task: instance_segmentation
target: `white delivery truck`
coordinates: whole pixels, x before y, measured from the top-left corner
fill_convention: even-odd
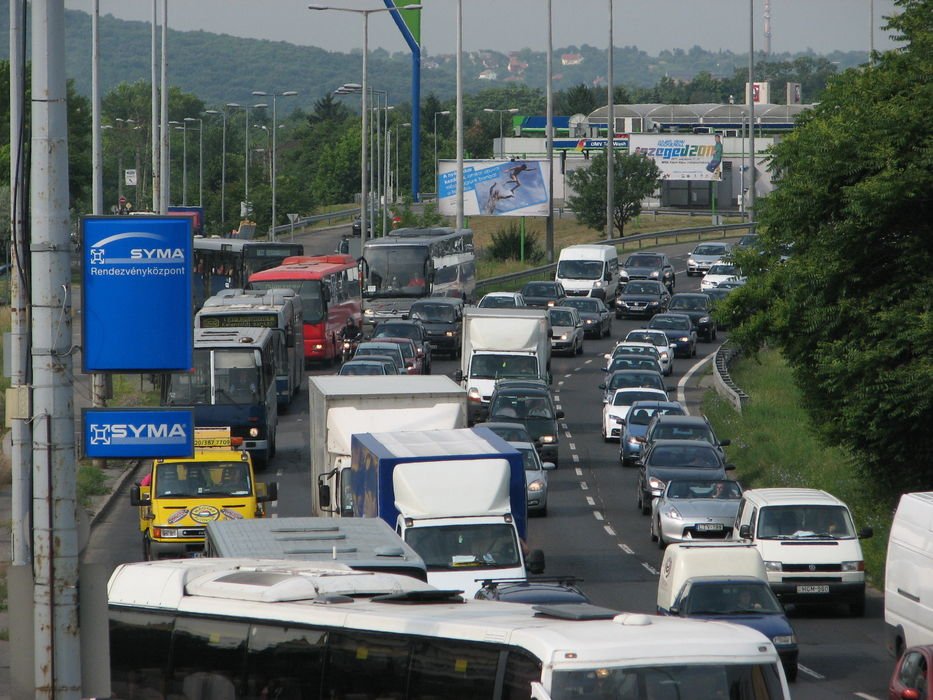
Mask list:
[[[477,308],[469,307],[464,310],[462,340],[461,367],[455,378],[466,386],[468,419],[471,424],[484,420],[488,413],[489,401],[497,380],[507,378],[541,379],[550,382],[551,332],[546,310],[525,308]]]
[[[312,516],[338,515],[341,509],[339,475],[341,470],[350,466],[351,442],[353,434],[374,432],[466,428],[466,392],[448,377],[437,375],[389,376],[317,376],[309,378],[310,428],[310,445],[312,488],[316,495],[312,500]],[[327,491],[329,504],[322,506],[321,491]]]
[[[888,649],[898,658],[907,647],[933,644],[933,492],[921,492],[902,495],[891,526],[887,549],[884,600]]]
[[[563,285],[565,292],[570,296],[589,296],[601,298],[611,307],[618,293],[620,281],[620,270],[617,250],[613,245],[583,244],[565,247],[561,250],[555,276],[555,280]]]

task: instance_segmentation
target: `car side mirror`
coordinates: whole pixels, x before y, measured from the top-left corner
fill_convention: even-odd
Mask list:
[[[464,379],[464,376],[462,370],[457,370],[454,374],[453,376],[454,380],[458,383],[462,383]]]
[[[604,359],[609,360],[611,357],[612,356],[608,353],[607,353],[603,355]]]
[[[615,420],[616,423],[620,425],[625,425],[625,419],[621,417],[616,417]]]
[[[530,551],[526,561],[526,567],[529,572],[533,574],[542,574],[545,569],[545,555],[541,549],[535,549]]]
[[[602,384],[599,384],[598,388],[602,390],[606,390],[606,388],[607,388],[605,383],[600,383]]]
[[[608,367],[602,367],[601,366],[600,371],[604,372],[608,372],[609,371]],[[601,388],[605,388],[602,386],[601,384]]]
[[[724,439],[726,440],[721,440],[719,443],[720,446],[725,447],[730,445],[732,440],[728,439]]]
[[[264,496],[258,499],[261,502],[272,502],[278,500],[278,483],[273,481],[266,484],[266,492]]]
[[[132,506],[140,506],[148,502],[148,498],[144,501],[141,497],[140,492],[140,486],[136,484],[130,487],[130,502]]]
[[[740,526],[739,531],[739,537],[742,539],[751,539],[751,529],[749,524],[745,524]]]
[[[542,463],[542,468],[546,471],[553,470],[557,468],[556,464],[552,462],[546,462]]]
[[[859,531],[858,535],[859,539],[868,539],[873,537],[873,527],[865,527]]]
[[[565,414],[563,410],[557,410],[555,416],[556,414],[556,418],[560,419],[564,418]]]
[[[318,488],[318,493],[319,507],[323,509],[331,507],[331,490],[329,485],[323,483],[319,483]]]
[[[679,616],[681,612],[681,610],[680,606],[674,605],[672,605],[668,610],[669,615],[674,616]]]

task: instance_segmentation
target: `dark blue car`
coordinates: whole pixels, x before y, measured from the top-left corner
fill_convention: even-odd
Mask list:
[[[648,328],[663,331],[674,348],[675,355],[688,358],[696,356],[697,331],[690,316],[680,313],[662,313],[654,316],[648,324]]]

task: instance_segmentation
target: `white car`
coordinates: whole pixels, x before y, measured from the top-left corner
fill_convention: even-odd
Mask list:
[[[482,297],[477,306],[481,308],[507,308],[524,307],[527,305],[522,294],[517,292],[490,292]]]
[[[610,400],[603,405],[602,430],[603,439],[607,442],[620,439],[623,428],[624,419],[633,403],[637,401],[668,401],[667,393],[659,389],[643,387],[626,387],[615,390]]]
[[[663,331],[655,329],[636,329],[629,332],[622,342],[626,344],[633,343],[649,343],[654,345],[657,349],[659,353],[659,361],[664,375],[669,376],[672,374],[674,365],[674,349],[666,335]]]
[[[727,281],[734,281],[742,279],[741,272],[737,266],[729,262],[719,261],[711,266],[709,270],[703,277],[700,283],[700,291],[704,292],[717,286],[721,283]]]

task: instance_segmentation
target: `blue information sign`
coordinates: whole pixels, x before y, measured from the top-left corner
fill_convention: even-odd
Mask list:
[[[84,372],[107,371],[134,372],[187,370],[192,368],[193,342],[192,278],[192,236],[190,219],[176,217],[144,216],[115,216],[111,217],[85,217],[82,222],[83,262],[82,303],[82,363]]]
[[[82,413],[84,457],[98,459],[123,458],[179,458],[192,457],[194,453],[194,414],[192,408],[139,409],[133,408],[123,409],[85,408]]]

